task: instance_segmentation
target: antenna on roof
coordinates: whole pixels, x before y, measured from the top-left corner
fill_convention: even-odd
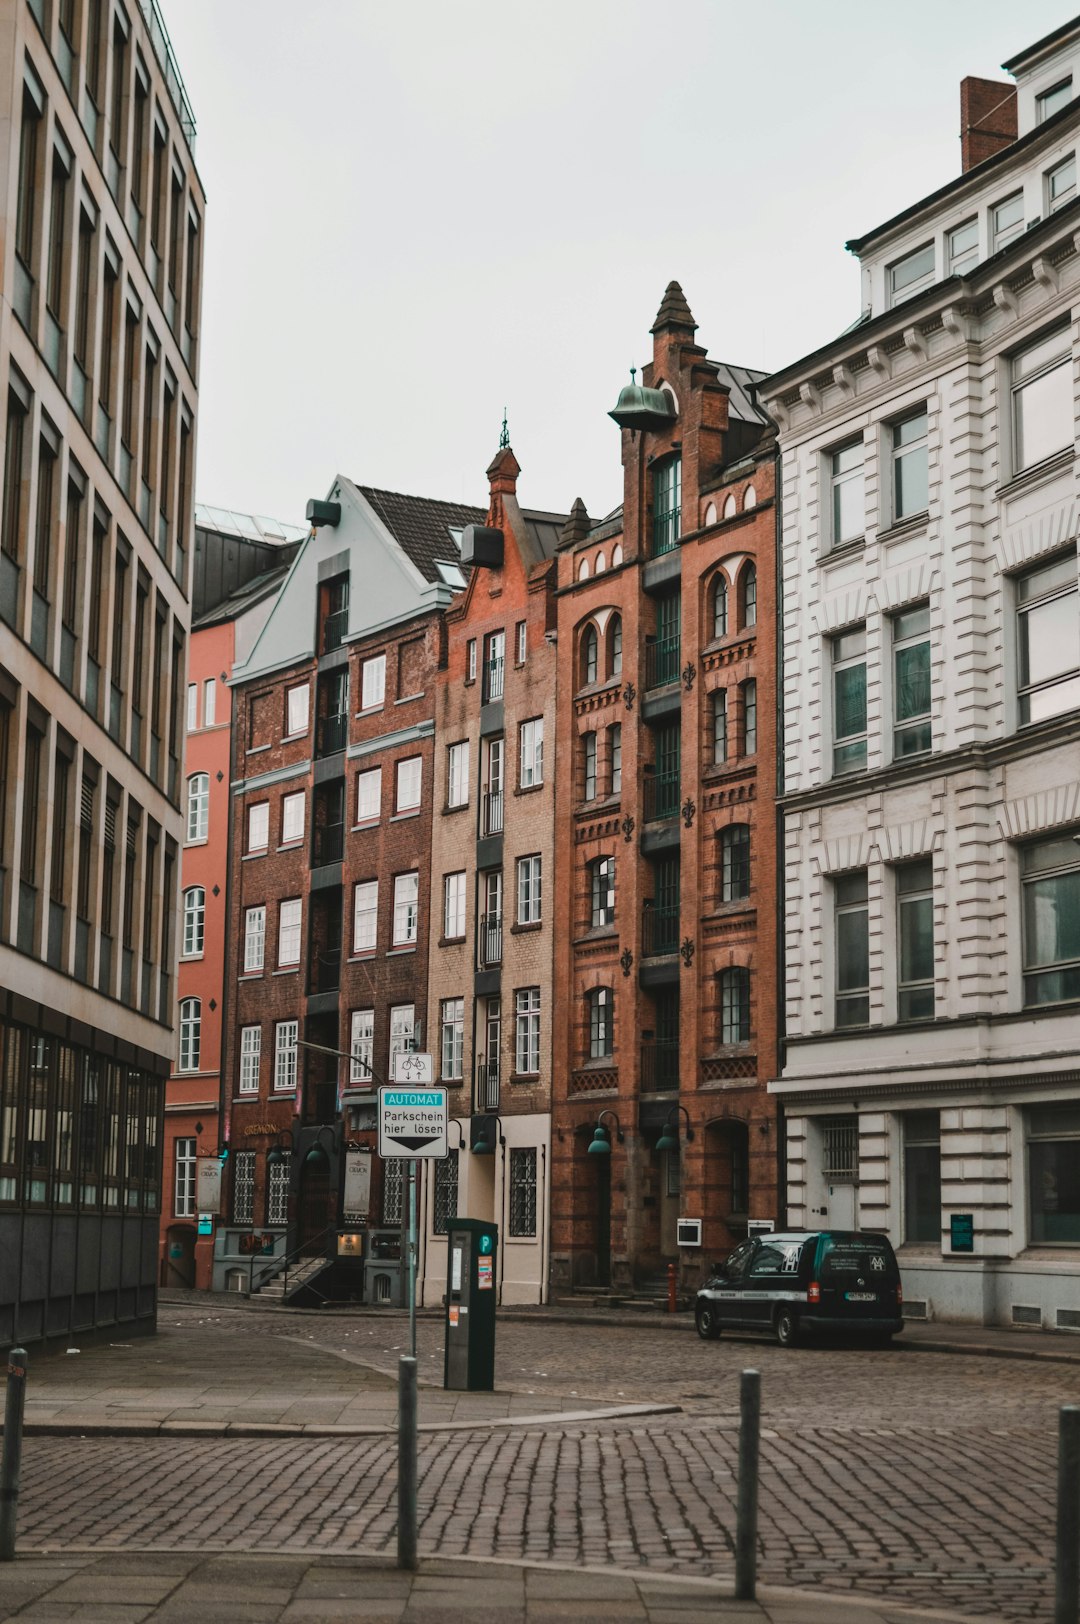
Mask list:
[[[507,409],[504,405],[504,411],[501,429],[499,448],[500,450],[509,448],[510,444],[507,419]]]

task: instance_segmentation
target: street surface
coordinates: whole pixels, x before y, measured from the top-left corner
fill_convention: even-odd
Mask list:
[[[427,1433],[420,1440],[420,1553],[543,1560],[731,1576],[739,1371],[752,1366],[762,1373],[761,1581],[953,1609],[979,1619],[1050,1619],[1057,1410],[1078,1397],[1080,1367],[1006,1359],[841,1347],[782,1350],[764,1339],[726,1337],[712,1344],[671,1329],[500,1322],[496,1385],[517,1390],[514,1411],[546,1420]],[[25,1449],[19,1548],[54,1550],[105,1547],[393,1553],[396,1457],[393,1437],[233,1439],[172,1437],[29,1438]],[[367,1366],[392,1373],[406,1345],[406,1323],[398,1317],[295,1315],[274,1310],[162,1305],[160,1339],[115,1352],[117,1381],[143,1379],[134,1366],[153,1357],[167,1379],[177,1359],[187,1371],[212,1353],[217,1385],[240,1403],[253,1386],[295,1381],[297,1352],[320,1379],[384,1392]],[[625,1419],[562,1420],[554,1411],[589,1408],[591,1403],[677,1402],[684,1413]],[[441,1324],[423,1319],[417,1340],[421,1379],[441,1380]],[[62,1358],[38,1369],[30,1390],[40,1402],[79,1374]]]

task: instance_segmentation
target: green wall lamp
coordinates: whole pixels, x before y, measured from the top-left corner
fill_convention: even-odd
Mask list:
[[[693,1141],[695,1136],[686,1107],[675,1103],[667,1113],[661,1135],[655,1147],[657,1152],[678,1152],[680,1148],[678,1113],[681,1111],[686,1117],[685,1137],[689,1141]]]
[[[610,1132],[604,1125],[604,1118],[608,1117],[614,1121],[617,1140],[620,1144],[624,1142],[624,1135],[617,1115],[614,1111],[606,1109],[600,1112],[595,1126],[593,1138],[588,1148],[589,1155],[610,1156],[611,1152]]]

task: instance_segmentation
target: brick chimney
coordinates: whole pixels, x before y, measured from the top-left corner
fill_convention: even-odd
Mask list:
[[[968,76],[961,82],[961,111],[962,172],[966,172],[1018,140],[1016,87],[1008,83]]]

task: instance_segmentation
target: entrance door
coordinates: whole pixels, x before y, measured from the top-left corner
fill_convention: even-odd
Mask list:
[[[325,1155],[303,1165],[299,1209],[299,1236],[301,1249],[321,1254],[325,1247],[325,1232],[331,1221],[329,1200],[330,1190],[330,1166]]]

